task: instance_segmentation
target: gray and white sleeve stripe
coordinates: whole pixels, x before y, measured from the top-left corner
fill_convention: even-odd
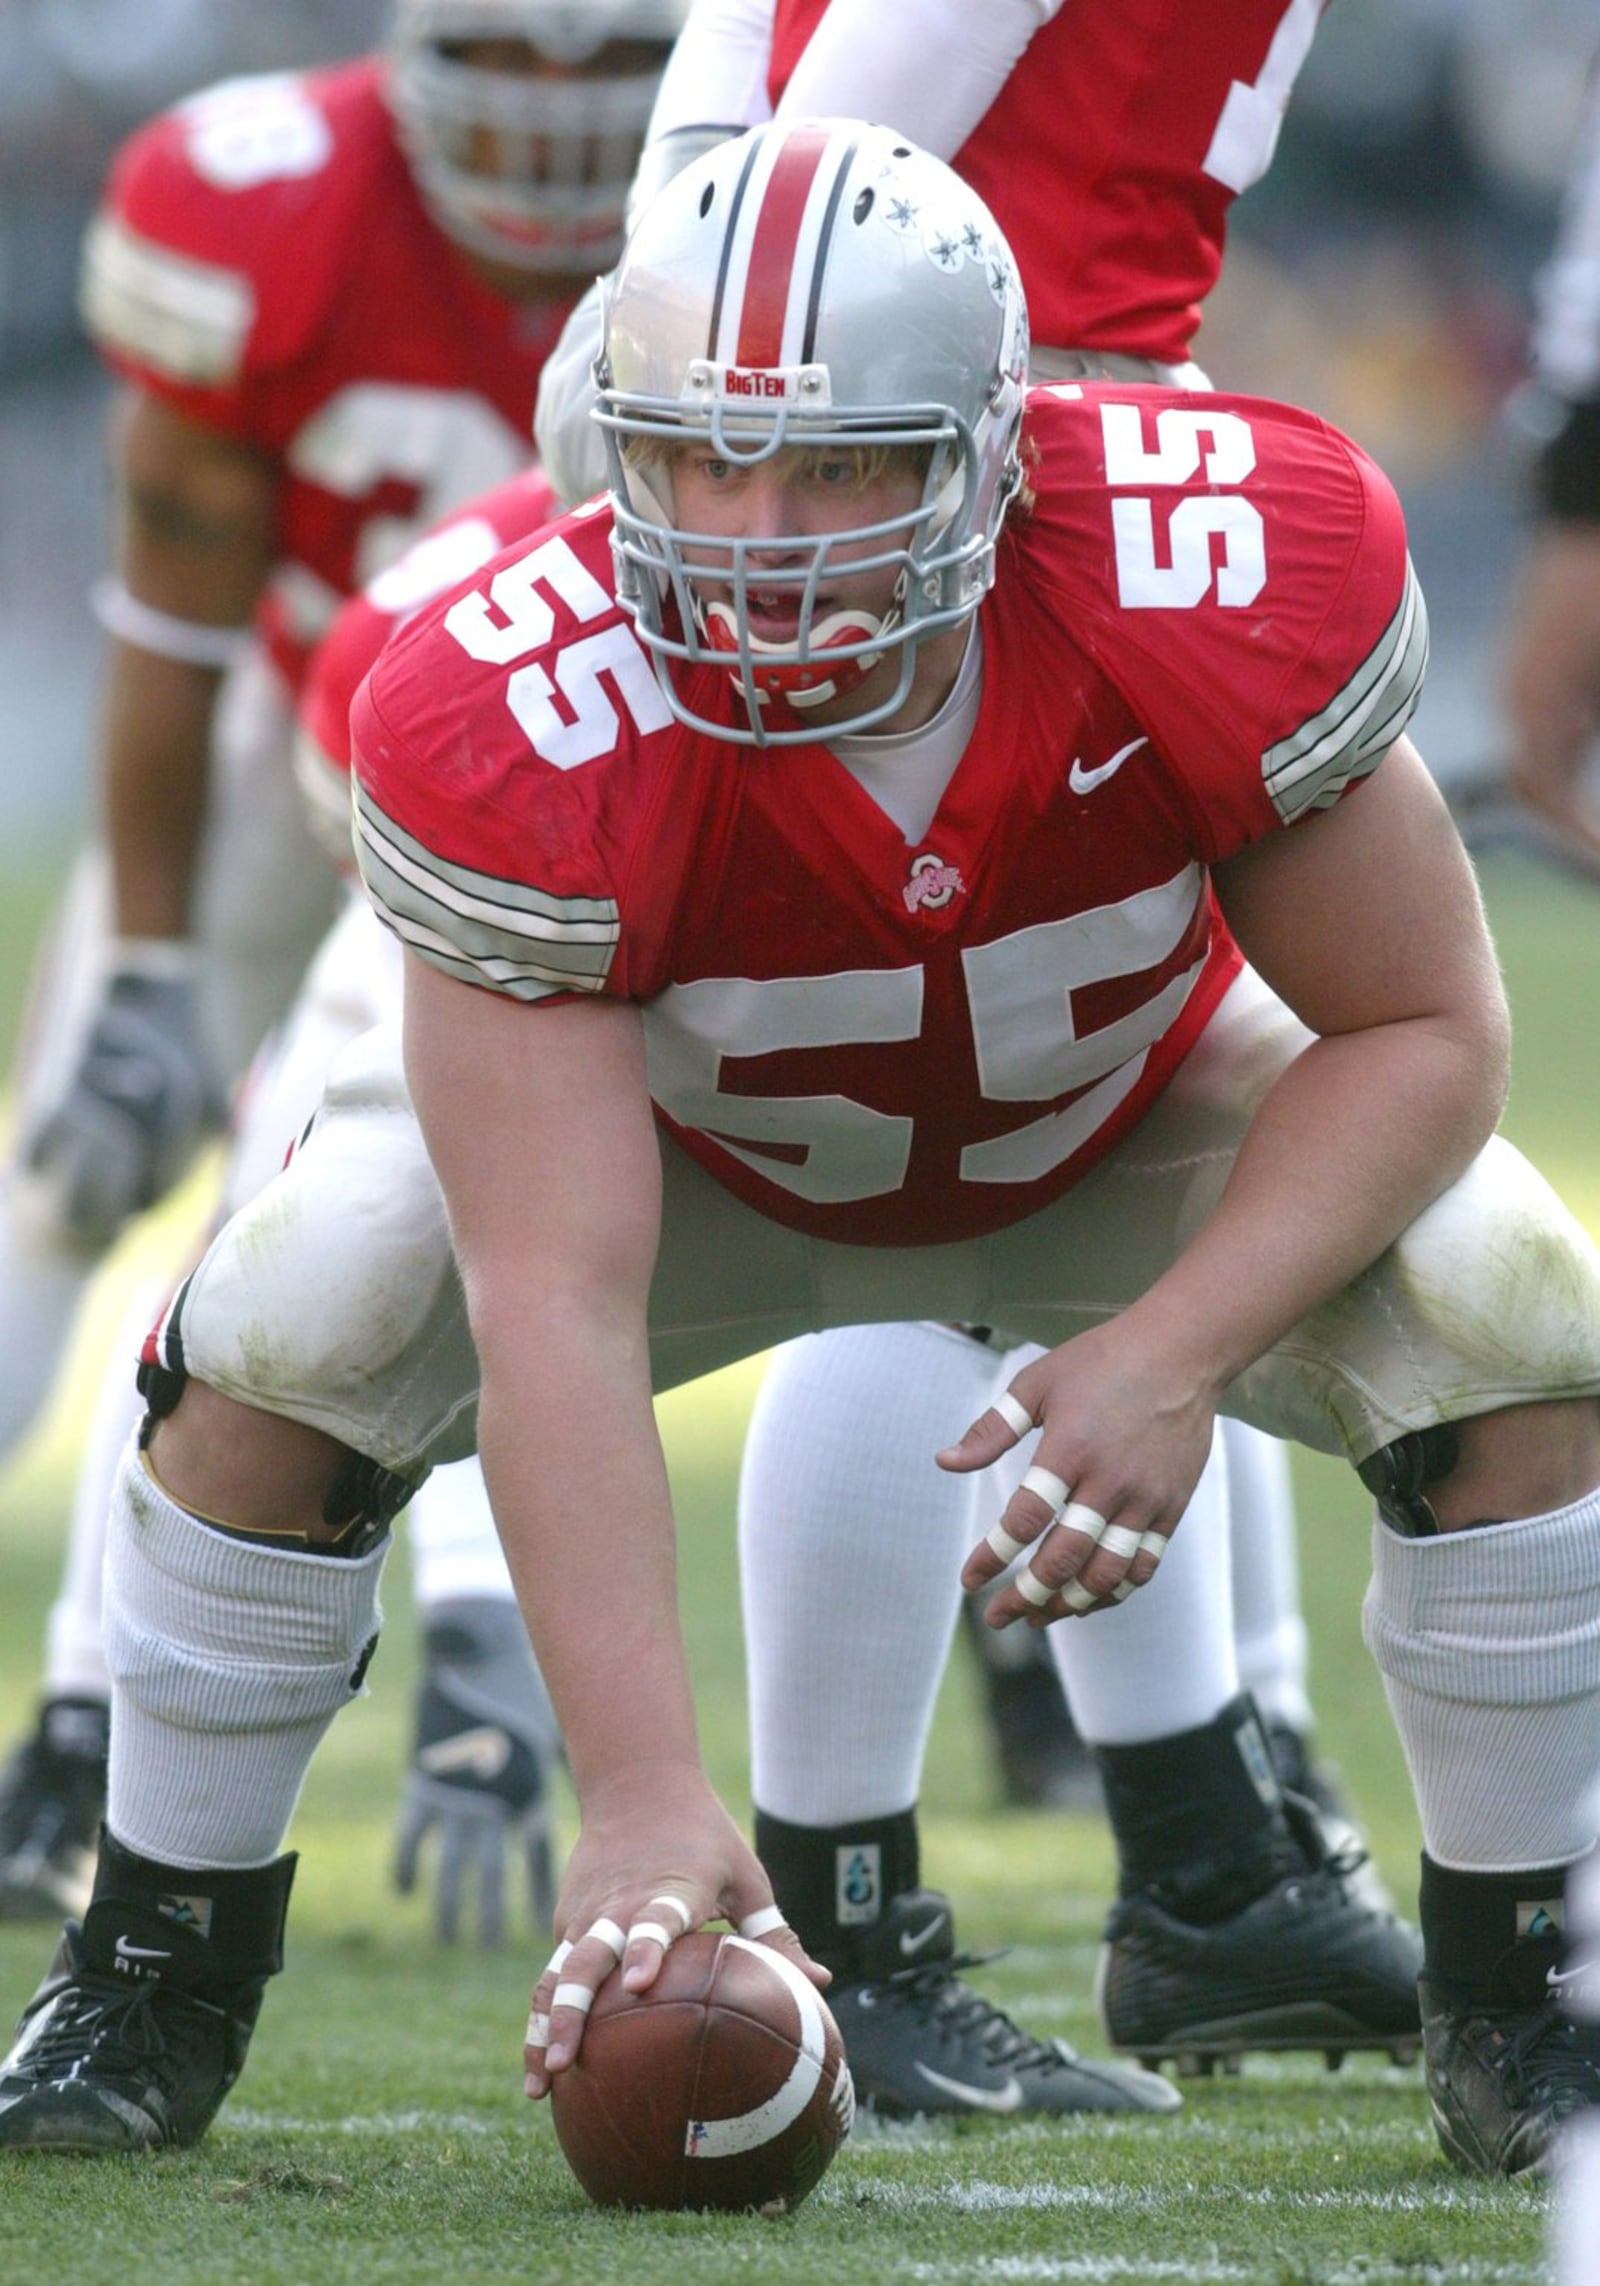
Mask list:
[[[1408,559],[1405,590],[1395,614],[1371,652],[1325,708],[1263,754],[1263,784],[1281,819],[1287,824],[1310,810],[1331,806],[1351,781],[1369,773],[1404,727],[1420,699],[1428,652],[1427,614],[1421,590]]]
[[[378,912],[407,946],[448,974],[531,1002],[557,992],[600,991],[609,972],[620,933],[619,911],[613,898],[560,897],[526,884],[444,861],[392,821],[358,783],[355,792],[357,854],[363,879]]]

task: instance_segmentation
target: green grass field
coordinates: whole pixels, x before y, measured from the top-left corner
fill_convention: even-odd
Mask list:
[[[829,2282],[1215,2281],[1257,2286],[1539,2280],[1545,2223],[1539,2189],[1458,2178],[1437,2156],[1416,2069],[1251,2060],[1240,2077],[1191,2084],[1176,2120],[1018,2128],[990,2122],[863,2133],[795,2219],[608,2218],[587,2207],[559,2158],[546,2112],[520,2096],[520,2044],[529,1984],[543,1953],[531,1937],[496,1957],[431,1943],[424,1900],[398,1901],[388,1888],[389,1820],[402,1765],[415,1651],[402,1548],[387,1575],[388,1625],[367,1700],[343,1716],[313,1772],[292,1837],[303,1855],[284,1976],[270,1993],[246,2079],[199,2150],[133,2163],[7,2157],[0,2165],[0,2286],[137,2278],[140,2286],[388,2286],[388,2282],[679,2282],[718,2286]],[[968,1671],[958,1659],[942,1704],[924,1795],[926,1877],[954,1893],[965,1943],[1009,1948],[984,1981],[1034,2029],[1100,2045],[1088,1996],[1111,1859],[1097,1822],[997,1810]],[[1520,1026],[1511,1127],[1590,1227],[1600,1233],[1600,1096],[1591,1013],[1600,983],[1600,905],[1575,887],[1510,859],[1492,861],[1485,878]],[[1368,1540],[1364,1499],[1349,1473],[1319,1460],[1301,1469],[1305,1592],[1324,1745],[1343,1768],[1393,1887],[1414,1894],[1417,1835],[1396,1745],[1357,1627]],[[742,1687],[732,1535],[733,1476],[754,1367],[673,1396],[663,1407],[682,1519],[684,1589],[712,1769],[732,1802],[744,1805]],[[0,1736],[11,1737],[31,1710],[43,1614],[53,1589],[77,1407],[106,1325],[107,1302],[41,1431],[0,1487],[7,1589],[0,1601]],[[0,2020],[23,2003],[49,1953],[48,1930],[0,1928]],[[13,972],[34,901],[26,888],[0,902],[0,977]]]

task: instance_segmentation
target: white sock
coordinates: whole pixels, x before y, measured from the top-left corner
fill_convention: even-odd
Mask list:
[[[1375,1523],[1372,1576],[1363,1611],[1364,1637],[1381,1670],[1412,1777],[1427,1854],[1440,1866],[1467,1872],[1511,1872],[1570,1864],[1595,1841],[1595,1780],[1600,1768],[1600,1497],[1600,1490],[1544,1517],[1412,1540]]]
[[[113,1684],[107,1823],[127,1848],[162,1863],[202,1869],[266,1865],[279,1854],[310,1760],[335,1713],[361,1690],[365,1661],[381,1620],[376,1593],[387,1541],[363,1558],[322,1557],[233,1540],[197,1521],[163,1492],[131,1444],[118,1474],[108,1540],[105,1641]]]
[[[408,1507],[406,1525],[409,1532],[416,1603],[424,1611],[443,1602],[494,1597],[514,1602],[515,1595],[476,1458],[436,1467]]]
[[[1305,1737],[1313,1725],[1307,1689],[1308,1645],[1306,1625],[1300,1608],[1295,1515],[1288,1451],[1283,1442],[1233,1419],[1220,1423],[1228,1461],[1234,1630],[1240,1685],[1252,1695],[1266,1725],[1287,1727]]]
[[[144,1412],[136,1381],[136,1363],[140,1344],[161,1307],[162,1293],[142,1284],[124,1314],[96,1392],[75,1480],[66,1554],[60,1589],[48,1615],[44,1695],[109,1699],[111,1685],[104,1650],[103,1575],[107,1522],[121,1457]]]
[[[774,1352],[758,1396],[746,1444],[739,1499],[742,1588],[750,1688],[752,1793],[761,1810],[790,1823],[825,1826],[898,1813],[917,1799],[926,1738],[959,1606],[959,1568],[971,1542],[969,1480],[937,1469],[932,1452],[961,1434],[988,1402],[995,1360],[969,1336],[931,1324],[856,1327],[793,1341]]]
[[[0,1180],[0,1304],[5,1312],[0,1343],[0,1458],[8,1458],[37,1420],[53,1391],[86,1289],[98,1266],[95,1258],[53,1243],[27,1230],[21,1202],[24,1191]]]

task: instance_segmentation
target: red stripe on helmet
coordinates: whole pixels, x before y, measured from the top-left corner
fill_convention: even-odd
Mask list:
[[[827,128],[806,126],[788,132],[770,175],[753,235],[735,361],[740,367],[770,367],[781,363],[784,322],[791,295],[792,275],[803,213],[831,134]]]

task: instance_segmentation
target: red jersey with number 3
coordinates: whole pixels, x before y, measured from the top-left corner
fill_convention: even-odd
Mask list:
[[[278,563],[261,610],[262,630],[286,676],[298,683],[309,650],[343,599],[456,504],[508,477],[528,460],[536,378],[575,296],[518,305],[488,290],[424,210],[397,140],[377,58],[322,71],[229,80],[161,115],[122,146],[86,246],[82,305],[92,337],[113,367],[197,422],[258,450],[278,473]]]
[[[1325,0],[1232,0],[1221,9],[1186,0],[1069,0],[1033,36],[995,101],[950,163],[987,203],[1013,248],[1024,284],[1034,342],[1184,362],[1200,322],[1200,308],[1221,269],[1228,212],[1234,197],[1266,173],[1296,76],[1311,45]],[[775,104],[827,7],[827,0],[776,0],[769,90]]]
[[[532,1002],[588,991],[643,1002],[658,1116],[717,1178],[774,1219],[848,1243],[945,1243],[1026,1216],[1075,1180],[1150,1107],[1240,965],[1209,889],[1208,866],[1342,795],[1393,743],[1420,691],[1427,635],[1394,493],[1357,447],[1309,414],[1257,400],[1103,385],[1036,390],[1029,404],[1031,511],[1013,514],[980,621],[983,690],[972,736],[925,835],[913,844],[825,747],[752,750],[690,731],[672,714],[610,585],[610,511],[592,503],[400,630],[358,695],[353,715],[359,863],[376,906],[412,949],[456,977]],[[711,666],[692,670],[692,704],[733,720],[732,686]]]

